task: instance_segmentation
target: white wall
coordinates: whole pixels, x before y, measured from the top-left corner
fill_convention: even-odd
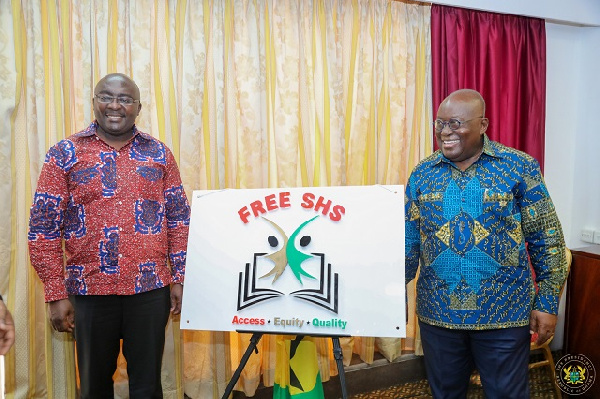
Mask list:
[[[575,229],[579,228],[575,222],[576,202],[575,189],[578,177],[576,168],[577,156],[577,145],[583,132],[581,131],[580,98],[579,92],[585,80],[582,75],[581,61],[583,50],[583,28],[571,26],[547,23],[546,28],[547,50],[547,93],[546,116],[545,179],[559,215],[567,243],[569,247],[579,246],[576,239]]]
[[[578,27],[546,22],[547,48],[547,82],[545,178],[563,227],[567,246],[573,249],[593,245],[580,240],[582,228],[600,231],[600,158],[597,154],[600,143],[599,128],[594,127],[596,120],[600,120],[600,79],[597,67],[600,63],[600,53],[596,50],[600,39],[600,27]],[[562,347],[563,337],[565,300],[562,296],[556,335],[551,347],[557,349]]]
[[[574,219],[576,196],[574,195],[577,181],[576,167],[578,138],[581,134],[579,108],[579,92],[585,80],[582,75],[580,62],[583,50],[583,28],[565,25],[546,23],[547,59],[547,88],[545,154],[545,179],[563,227],[567,246],[573,249],[575,237],[573,231],[577,228]],[[562,348],[564,341],[564,321],[565,295],[562,296],[559,308],[559,318],[552,349]]]
[[[595,127],[596,120],[600,120],[600,78],[598,74],[600,55],[597,48],[600,41],[600,28],[578,27],[546,23],[547,41],[547,99],[545,176],[560,217],[569,247],[574,248],[592,245],[581,241],[581,231],[585,228],[600,230],[600,160],[597,154],[600,146],[600,126]]]
[[[600,232],[600,158],[598,154],[600,146],[600,95],[600,77],[599,73],[600,55],[598,48],[600,41],[600,28],[579,28],[579,37],[580,54],[574,61],[577,65],[573,72],[579,76],[575,96],[568,99],[576,104],[576,109],[573,122],[577,130],[572,139],[575,143],[575,156],[573,160],[573,205],[570,235],[572,248],[593,245],[580,240],[581,229],[590,228]],[[558,96],[553,98],[556,110],[560,112],[560,103],[564,103],[564,97]],[[556,143],[555,148],[562,144]],[[561,133],[555,132],[554,136]]]

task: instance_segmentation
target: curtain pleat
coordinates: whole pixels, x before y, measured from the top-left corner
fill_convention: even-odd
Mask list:
[[[41,284],[29,262],[27,250],[27,228],[32,194],[48,147],[87,126],[93,117],[92,100],[94,86],[106,73],[121,72],[133,77],[140,89],[142,108],[136,125],[165,142],[176,156],[188,196],[195,189],[250,188],[382,184],[404,184],[412,167],[432,150],[430,127],[432,103],[430,91],[430,5],[410,1],[368,0],[95,0],[38,2],[13,0],[0,0],[0,201],[0,217],[7,222],[0,231],[0,291],[14,316],[17,332],[16,344],[6,357],[7,398],[76,398],[77,380],[73,337],[54,332],[48,322]],[[250,335],[226,332],[180,331],[179,318],[173,318],[168,325],[162,376],[165,398],[220,398],[249,343]],[[390,360],[414,349],[414,310],[410,314],[406,340],[366,337],[341,339],[345,365],[355,354],[368,363],[374,361],[376,349]],[[251,356],[236,388],[252,396],[259,384],[273,385],[278,335],[264,335],[259,344],[259,353]],[[331,339],[316,339],[321,376],[324,381],[337,374]],[[117,397],[127,397],[126,362],[121,355],[114,378]]]
[[[543,169],[544,153],[546,90],[546,47],[545,24],[543,19],[476,11],[433,4],[431,12],[433,100],[434,114],[443,99],[454,90],[466,88],[479,90],[486,101],[486,116],[490,121],[487,133],[491,139],[523,151],[536,158]]]

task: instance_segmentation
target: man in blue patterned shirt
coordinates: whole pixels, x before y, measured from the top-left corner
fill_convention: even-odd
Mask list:
[[[412,172],[406,188],[406,282],[415,279],[420,260],[421,266],[417,286],[417,310],[428,378],[435,398],[465,398],[473,366],[479,370],[486,398],[529,398],[528,370],[530,334],[538,333],[537,343],[545,342],[552,336],[556,325],[559,297],[567,275],[567,267],[564,240],[560,224],[536,160],[524,153],[489,140],[486,134],[489,122],[485,115],[485,102],[477,91],[464,89],[451,93],[440,105],[434,125],[439,150],[419,163]],[[537,291],[533,279],[532,268],[537,282]]]

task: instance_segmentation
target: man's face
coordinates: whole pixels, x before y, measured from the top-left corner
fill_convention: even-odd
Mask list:
[[[458,129],[452,131],[446,123],[442,131],[435,131],[436,138],[438,147],[441,149],[444,156],[455,163],[460,163],[464,162],[470,164],[475,161],[482,149],[483,144],[482,137],[486,130],[489,123],[487,119],[482,118],[483,108],[477,101],[457,99],[450,98],[442,103],[438,111],[437,118],[447,122],[451,119],[455,119],[463,122]]]
[[[141,104],[139,100],[139,91],[134,83],[129,79],[119,76],[111,76],[100,81],[96,87],[94,92],[95,96],[93,101],[94,107],[94,113],[100,127],[106,134],[113,136],[118,136],[130,133],[133,127],[135,120],[141,109]],[[134,100],[138,100],[130,105],[120,104],[117,100],[107,103],[100,102],[97,96],[121,98],[129,98]]]

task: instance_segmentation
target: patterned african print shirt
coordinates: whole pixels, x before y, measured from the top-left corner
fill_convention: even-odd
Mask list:
[[[47,302],[63,299],[70,295],[130,295],[161,288],[173,282],[182,284],[184,277],[190,210],[177,165],[171,152],[164,144],[134,127],[134,137],[118,151],[96,136],[97,124],[95,120],[88,128],[59,142],[48,151],[39,179],[31,209],[28,236],[31,262],[43,283]],[[63,240],[66,266],[63,259]]]
[[[421,266],[417,283],[417,315],[422,322],[452,329],[487,329],[513,327],[528,325],[531,309],[557,314],[560,292],[566,278],[567,270],[564,240],[560,224],[536,160],[527,154],[492,141],[484,134],[483,155],[463,172],[438,151],[420,162],[410,176],[405,195],[406,282],[414,279],[420,262]],[[534,270],[539,291],[535,287],[528,255]]]

